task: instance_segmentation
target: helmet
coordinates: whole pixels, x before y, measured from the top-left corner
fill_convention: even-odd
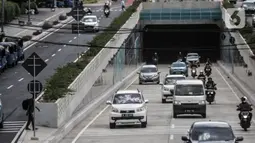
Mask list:
[[[212,78],[210,77],[208,77],[208,81],[212,81]]]
[[[154,55],[157,55],[157,52],[155,52]]]
[[[200,74],[203,74],[203,72],[204,71],[200,70]]]
[[[247,100],[247,98],[248,97],[245,96],[241,97],[241,101],[244,102],[248,101]]]

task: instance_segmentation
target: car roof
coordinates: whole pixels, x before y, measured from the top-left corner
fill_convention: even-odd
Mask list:
[[[178,80],[176,81],[176,85],[181,84],[192,84],[195,85],[193,84],[200,85],[202,84],[203,86],[203,82],[201,80],[195,79],[190,79],[188,80]]]
[[[164,78],[173,77],[184,77],[187,78],[183,75],[179,75],[177,74],[171,75],[172,74],[168,75]]]
[[[88,15],[84,16],[84,18],[97,18],[97,16],[95,15]]]
[[[228,128],[232,126],[228,125],[230,124],[224,121],[198,121],[193,123],[193,127],[217,127]]]
[[[194,54],[198,55],[198,53],[187,53],[187,55],[196,55]]]
[[[173,62],[172,65],[175,64],[185,64],[186,66],[186,63],[185,62],[177,61],[175,62]]]
[[[140,94],[140,92],[137,88],[137,90],[120,90],[115,93],[117,94]]]
[[[143,66],[141,67],[143,68],[158,68],[154,65],[145,65]]]

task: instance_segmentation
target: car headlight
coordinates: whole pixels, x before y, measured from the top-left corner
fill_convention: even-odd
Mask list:
[[[154,74],[156,75],[153,75],[153,77],[158,77],[158,74]]]
[[[199,101],[199,104],[202,105],[206,104],[206,102],[204,101]]]
[[[137,109],[137,112],[140,112],[145,110],[145,107],[141,107]]]
[[[120,111],[116,108],[112,108],[112,112],[118,113]]]
[[[174,101],[174,104],[179,105],[181,105],[181,102],[179,101]]]
[[[213,92],[210,93],[213,94]]]

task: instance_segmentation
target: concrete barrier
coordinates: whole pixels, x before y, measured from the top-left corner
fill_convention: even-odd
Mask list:
[[[233,75],[224,65],[224,64],[218,61],[219,62],[217,62],[221,70],[226,74],[236,87],[240,90],[243,95],[247,96],[247,97],[252,104],[255,105],[255,99],[253,95],[252,97],[253,93],[250,93],[249,90],[250,89],[248,89],[239,81],[237,77],[236,78],[234,73]]]
[[[128,85],[132,82],[132,80],[136,79],[138,77],[134,77],[138,74],[135,73],[139,70],[140,70],[141,66],[139,67],[127,76],[121,81],[115,84],[112,88],[108,89],[105,93],[97,98],[92,102],[84,108],[70,120],[63,126],[59,129],[45,141],[43,142],[46,143],[56,143],[60,141],[76,126],[89,115],[98,107],[103,104],[105,104],[106,100],[110,98],[114,93],[116,91],[119,89]]]
[[[53,103],[37,102],[37,106],[41,109],[41,112],[36,112],[36,118],[37,116],[36,124],[42,126],[57,128],[61,126],[64,122],[71,118],[76,108],[86,96],[89,91],[95,82],[101,74],[102,70],[107,66],[109,60],[117,53],[118,49],[112,49],[106,48],[101,50],[99,54],[92,59],[92,60],[79,75],[73,82],[69,87],[71,89],[75,91],[73,95],[67,95],[63,98],[58,99],[57,101]],[[108,47],[120,47],[125,40],[129,36],[131,32],[123,33],[122,31],[118,31],[114,36],[105,46]],[[137,10],[130,18],[121,28],[128,29],[133,29],[137,23],[139,19],[139,14],[141,9],[140,6]]]

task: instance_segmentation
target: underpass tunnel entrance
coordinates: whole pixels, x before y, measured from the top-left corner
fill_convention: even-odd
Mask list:
[[[148,63],[152,61],[152,57],[155,52],[157,52],[159,59],[159,64],[170,64],[174,61],[176,61],[180,51],[184,57],[185,57],[188,52],[194,52],[198,53],[201,57],[201,62],[204,62],[208,57],[213,63],[220,58],[220,28],[215,24],[194,24],[192,25],[147,25],[144,27],[143,38],[142,43],[143,41],[142,47],[143,61]]]

